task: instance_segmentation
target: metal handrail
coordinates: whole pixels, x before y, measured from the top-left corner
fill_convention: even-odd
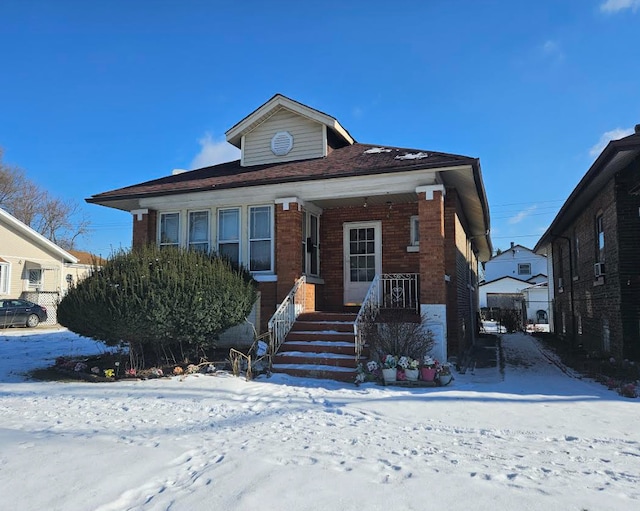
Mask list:
[[[366,341],[364,332],[366,324],[374,321],[382,309],[406,310],[419,313],[419,274],[406,273],[402,274],[377,274],[371,283],[363,301],[354,323],[355,348],[356,362],[359,360]]]
[[[295,283],[292,289],[284,299],[268,322],[268,327],[270,335],[270,350],[272,356],[276,354],[300,313],[305,310],[305,292],[306,276],[301,276]],[[303,292],[299,293],[300,289]]]
[[[379,293],[380,276],[376,274],[370,285],[354,322],[355,349],[356,361],[358,363],[365,343],[364,334],[364,325],[374,320],[379,312],[380,306]]]

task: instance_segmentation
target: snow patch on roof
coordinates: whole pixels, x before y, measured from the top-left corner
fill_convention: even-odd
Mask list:
[[[364,154],[375,154],[391,152],[391,149],[389,149],[381,147],[377,147],[375,148],[371,148],[365,151],[364,150]]]
[[[419,152],[415,153],[405,153],[404,155],[400,156],[396,156],[395,159],[400,160],[420,159],[427,158],[430,156],[428,153],[422,152]]]

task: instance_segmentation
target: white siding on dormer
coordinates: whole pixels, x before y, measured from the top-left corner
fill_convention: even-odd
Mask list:
[[[248,166],[317,158],[325,156],[325,148],[322,124],[308,119],[285,109],[281,109],[268,119],[243,137],[242,160],[244,166]],[[293,137],[293,147],[287,155],[281,156],[274,155],[271,149],[271,139],[279,131],[288,131]]]

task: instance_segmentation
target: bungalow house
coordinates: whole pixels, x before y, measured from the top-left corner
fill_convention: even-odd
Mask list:
[[[277,344],[299,329],[298,337],[318,338],[304,333],[317,328],[319,316],[300,316],[308,321],[301,325],[290,324],[300,311],[353,312],[353,317],[337,316],[343,330],[345,322],[354,343],[354,322],[385,307],[411,309],[434,333],[440,358],[459,353],[471,343],[476,326],[478,261],[488,261],[492,251],[489,233],[489,211],[478,159],[431,151],[358,143],[334,117],[278,94],[226,131],[226,140],[241,150],[240,160],[164,177],[89,197],[89,202],[130,212],[133,216],[133,246],[154,243],[215,251],[245,265],[259,283],[260,303],[258,314],[260,330],[270,328]],[[363,348],[356,323],[356,352]],[[326,325],[336,315],[321,317]]]
[[[66,266],[76,264],[78,259],[2,209],[0,209],[0,297],[9,298],[23,298],[47,306],[49,313],[48,324],[56,323],[55,304],[68,287]]]
[[[636,125],[634,134],[609,143],[598,157],[570,195],[549,227],[535,247],[535,252],[546,254],[549,262],[549,295],[553,303],[554,327],[556,332],[575,348],[581,348],[591,355],[640,360],[640,243],[640,125]]]

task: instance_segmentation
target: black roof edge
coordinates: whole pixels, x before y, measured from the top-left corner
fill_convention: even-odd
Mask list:
[[[565,214],[577,198],[603,168],[605,168],[618,153],[627,148],[640,147],[640,133],[635,133],[621,139],[610,141],[578,183],[560,209],[553,221],[537,243],[534,248],[534,252],[538,251],[542,245],[549,241],[548,238],[559,236],[552,232],[558,225]]]

